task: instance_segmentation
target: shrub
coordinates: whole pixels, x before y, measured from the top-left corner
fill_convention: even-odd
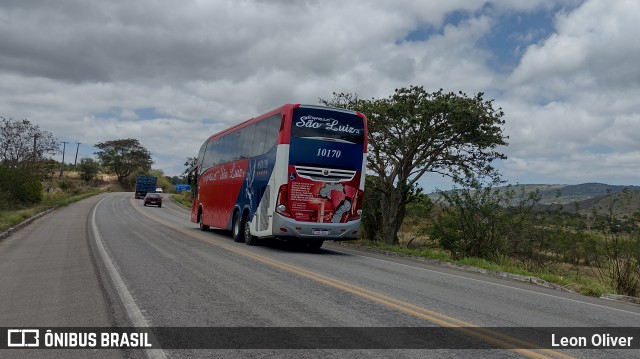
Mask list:
[[[0,197],[2,200],[0,205],[9,208],[19,205],[35,204],[41,201],[43,197],[43,189],[40,180],[23,169],[17,168],[10,168],[0,164]]]
[[[539,192],[526,193],[523,189],[518,195],[510,186],[501,189],[483,188],[477,186],[440,193],[444,200],[441,215],[435,219],[434,224],[430,231],[430,236],[439,242],[442,248],[450,252],[453,258],[475,257],[489,260],[505,256],[511,256],[521,261],[528,269],[545,266],[547,261],[547,245],[544,236],[533,223],[532,209],[539,200]]]

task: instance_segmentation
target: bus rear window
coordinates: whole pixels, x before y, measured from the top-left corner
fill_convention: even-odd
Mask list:
[[[312,108],[307,108],[301,107],[294,110],[291,133],[293,137],[322,140],[331,140],[355,144],[364,144],[364,126],[362,118],[353,113]]]

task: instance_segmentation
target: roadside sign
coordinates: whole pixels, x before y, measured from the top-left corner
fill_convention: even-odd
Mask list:
[[[191,190],[191,186],[188,184],[177,184],[176,187],[176,191],[187,191]]]

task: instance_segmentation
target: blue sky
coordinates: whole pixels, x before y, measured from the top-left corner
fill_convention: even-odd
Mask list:
[[[550,11],[546,9],[539,9],[528,12],[514,12],[501,15],[497,20],[491,31],[487,34],[479,41],[479,45],[485,48],[492,53],[491,61],[489,61],[489,66],[497,72],[504,73],[509,73],[518,65],[521,57],[529,46],[534,45],[543,41],[553,33],[554,15],[560,8],[555,8]]]
[[[596,182],[639,185],[640,146],[636,134],[640,132],[640,45],[636,24],[640,6],[638,1],[566,0],[425,2],[416,0],[310,1],[303,2],[234,0],[166,2],[161,5],[150,1],[95,3],[71,0],[63,4],[44,2],[7,2],[0,4],[0,115],[7,118],[26,118],[54,134],[60,141],[81,142],[80,156],[93,157],[92,144],[113,139],[135,137],[152,152],[155,165],[169,175],[181,174],[186,157],[193,156],[208,135],[286,103],[318,104],[318,98],[330,98],[333,92],[352,92],[366,98],[390,96],[395,88],[419,85],[429,90],[462,91],[468,94],[483,92],[505,111],[505,134],[509,136],[506,161],[495,164],[509,183],[573,183]],[[419,181],[427,191],[452,185],[435,174]]]

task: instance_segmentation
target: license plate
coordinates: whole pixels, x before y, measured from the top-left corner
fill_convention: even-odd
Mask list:
[[[315,235],[329,235],[330,233],[330,229],[312,229],[312,234]]]

